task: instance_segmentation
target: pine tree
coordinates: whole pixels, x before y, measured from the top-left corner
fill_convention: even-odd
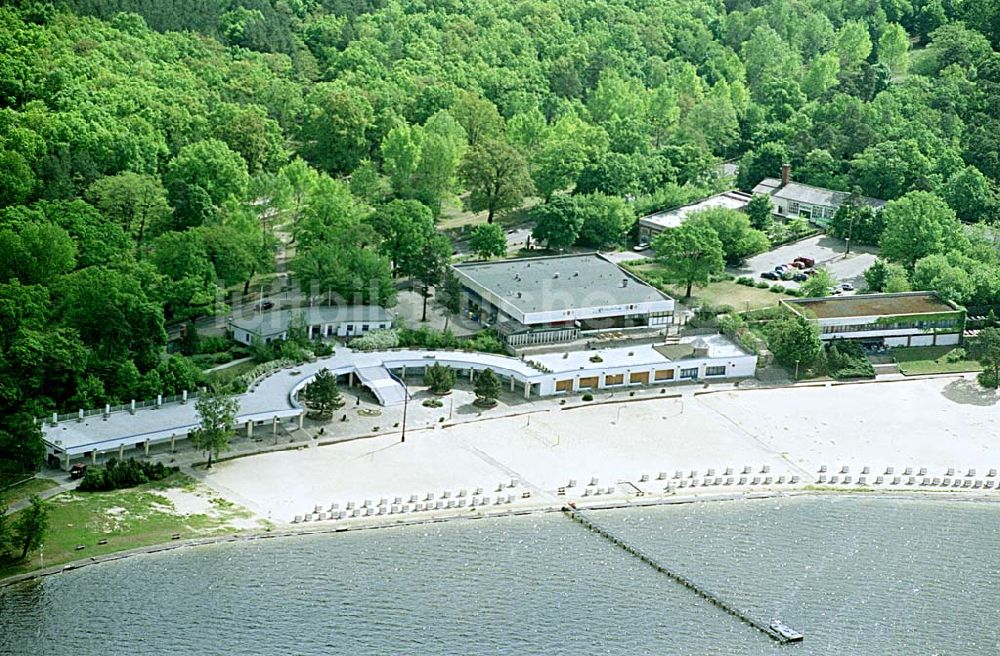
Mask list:
[[[500,381],[492,369],[487,368],[479,373],[474,386],[474,391],[476,395],[476,404],[484,406],[494,406],[501,392],[501,385]]]
[[[343,406],[344,402],[339,391],[336,378],[328,369],[324,368],[318,372],[314,379],[303,391],[303,398],[313,417],[322,418],[331,417],[334,410]]]
[[[445,394],[450,392],[455,382],[455,375],[454,370],[449,367],[435,363],[435,364],[427,368],[424,374],[424,382],[433,394]]]

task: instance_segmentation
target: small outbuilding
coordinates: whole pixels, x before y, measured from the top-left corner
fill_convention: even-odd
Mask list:
[[[289,310],[281,310],[255,313],[252,317],[237,317],[229,319],[229,331],[235,341],[249,346],[256,338],[265,343],[287,339],[289,330],[299,321],[309,339],[319,339],[335,337],[348,338],[360,336],[372,330],[390,328],[394,317],[390,311],[380,306],[360,305],[344,306],[320,306]]]

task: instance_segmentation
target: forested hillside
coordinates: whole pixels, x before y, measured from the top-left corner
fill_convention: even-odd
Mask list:
[[[65,0],[57,2],[7,2],[0,9],[0,459],[30,469],[39,457],[32,416],[176,392],[193,385],[199,374],[185,358],[165,356],[165,323],[226,311],[224,290],[244,288],[274,266],[275,227],[282,224],[299,249],[292,267],[307,292],[391,303],[393,274],[418,274],[414,261],[440,249],[425,229],[462,198],[468,209],[500,218],[532,196],[543,203],[572,192],[594,223],[580,233],[581,242],[602,245],[619,242],[638,208],[675,203],[716,188],[719,162],[740,158],[739,187],[748,188],[789,160],[797,180],[900,202],[890,217],[898,223],[943,215],[942,228],[896,258],[913,277],[916,259],[938,257],[923,273],[929,285],[964,274],[959,300],[986,304],[1000,301],[995,250],[947,236],[954,220],[985,222],[997,219],[1000,141],[1000,5],[989,0],[568,0],[508,2],[485,0]]]

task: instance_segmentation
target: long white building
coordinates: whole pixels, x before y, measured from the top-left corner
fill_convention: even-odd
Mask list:
[[[426,367],[436,363],[455,369],[460,374],[474,380],[476,372],[492,368],[510,392],[522,394],[525,399],[591,390],[701,381],[707,382],[753,377],[756,367],[756,355],[748,354],[722,335],[710,335],[668,344],[635,346],[539,355],[528,361],[508,356],[464,351],[395,350],[365,353],[340,347],[333,356],[270,373],[255,381],[248,392],[239,396],[238,422],[250,436],[257,425],[276,432],[279,422],[297,422],[300,428],[304,411],[297,394],[323,369],[328,369],[346,384],[365,386],[384,405],[400,405],[406,400],[406,390],[400,380],[412,374],[421,375]],[[67,469],[73,460],[82,458],[94,462],[100,454],[133,455],[135,448],[148,455],[150,446],[184,440],[200,425],[193,401],[185,393],[183,402],[163,402],[105,412],[97,411],[54,417],[41,428],[50,459]]]

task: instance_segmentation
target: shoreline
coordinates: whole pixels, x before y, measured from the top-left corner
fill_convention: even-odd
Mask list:
[[[490,510],[477,509],[474,513],[467,508],[441,514],[403,519],[375,516],[370,518],[317,522],[308,527],[290,528],[267,532],[239,532],[231,534],[165,542],[88,558],[10,576],[0,579],[0,590],[20,584],[80,569],[89,566],[141,556],[196,547],[271,539],[388,529],[415,526],[508,517],[559,513],[568,502],[536,504],[531,507]],[[588,502],[578,499],[573,502],[578,510],[611,510],[733,501],[752,501],[798,497],[893,498],[914,501],[938,500],[971,503],[1000,503],[1000,494],[986,494],[981,490],[955,491],[951,490],[929,491],[903,490],[838,490],[808,486],[799,489],[706,495],[682,494],[668,497],[635,499],[622,501]]]

